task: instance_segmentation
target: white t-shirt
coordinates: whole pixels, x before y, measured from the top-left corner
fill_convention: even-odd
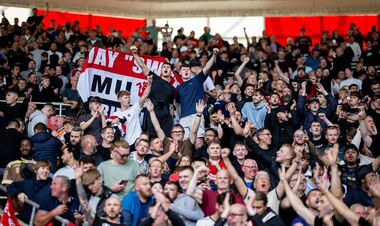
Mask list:
[[[75,174],[74,169],[69,166],[66,166],[62,168],[57,171],[53,176],[53,178],[57,177],[58,176],[65,176],[69,178],[70,180],[75,179]]]
[[[210,216],[203,218],[197,221],[196,226],[214,226],[216,222],[212,220]]]
[[[267,195],[268,202],[267,205],[269,207],[277,214],[279,213],[279,210],[280,200],[277,198],[276,189],[272,189]],[[248,188],[248,191],[245,197],[244,196],[244,201],[247,202],[248,202],[249,198],[254,194],[254,191],[252,189]]]
[[[140,135],[142,131],[140,123],[140,119],[139,117],[141,110],[139,103],[138,102],[126,110],[124,111],[119,110],[113,113],[112,116],[116,116],[120,119],[121,119],[125,120],[126,132],[125,139],[130,145],[133,144]]]

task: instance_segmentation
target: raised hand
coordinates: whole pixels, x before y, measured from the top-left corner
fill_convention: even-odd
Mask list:
[[[279,168],[279,175],[280,181],[285,182],[287,182],[286,177],[286,171],[284,166],[282,166],[280,170]]]
[[[247,64],[250,60],[250,58],[249,57],[245,57],[243,61],[244,64]]]
[[[325,113],[319,113],[318,115],[320,119],[324,121],[325,120],[327,119]]]
[[[250,136],[251,134],[252,129],[251,131],[251,129],[255,126],[250,122],[252,121],[248,120],[247,121],[244,127],[243,131],[243,135],[246,137]]]
[[[202,173],[208,174],[209,172],[209,168],[205,165],[201,165],[201,166],[195,169],[195,171],[197,174]]]
[[[316,86],[317,84],[317,88],[316,88],[318,92],[322,93],[323,95],[327,95],[327,91],[326,91],[321,83],[317,83]]]
[[[76,179],[81,180],[81,178],[83,174],[83,162],[79,164],[76,164],[74,167],[74,174]]]
[[[234,116],[236,112],[236,108],[235,105],[229,104],[227,106],[227,111],[231,114],[229,115]]]
[[[256,195],[254,192],[249,198],[249,199],[250,200],[246,201],[246,205],[247,211],[250,216],[254,216],[256,213],[255,209],[253,209],[253,203],[255,199]]]
[[[137,54],[138,52],[138,48],[136,46],[132,46],[131,45],[130,50],[132,54]]]
[[[292,103],[291,107],[290,105],[290,110],[295,110],[296,108],[296,104],[297,104],[295,100],[293,98]]]
[[[150,112],[154,110],[154,106],[150,99],[148,97],[145,101],[144,105],[147,109],[149,112]]]
[[[219,53],[219,49],[217,48],[213,48],[213,54],[218,55]]]
[[[18,200],[22,203],[24,203],[27,198],[28,198],[26,194],[22,192],[23,193],[18,194],[17,199],[18,197]]]
[[[226,148],[222,148],[224,149],[221,149],[221,156],[223,159],[227,159],[229,157],[230,153],[230,149]]]
[[[199,100],[196,104],[196,110],[197,114],[202,114],[204,110],[205,106],[205,102],[203,100]]]

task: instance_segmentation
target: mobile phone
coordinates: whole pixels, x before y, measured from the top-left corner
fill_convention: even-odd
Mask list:
[[[121,185],[126,185],[128,181],[127,180],[123,180],[118,183]]]

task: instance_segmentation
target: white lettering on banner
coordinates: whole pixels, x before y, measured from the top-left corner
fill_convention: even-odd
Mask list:
[[[116,59],[119,54],[118,52],[108,51],[105,50],[107,49],[98,49],[97,53],[96,54],[95,60],[93,62],[94,56],[94,48],[92,48],[89,55],[88,61],[91,65],[91,63],[103,66],[108,66],[106,67],[112,68]],[[108,58],[107,57],[107,51],[108,53]],[[107,65],[107,60],[108,60],[108,64]]]
[[[145,60],[146,59],[142,58],[141,59],[146,65],[150,70],[156,74],[161,74],[161,70],[160,72],[163,63],[158,61],[149,59]],[[143,73],[141,68],[134,59],[135,58],[131,55],[126,55],[125,58],[126,61],[132,61],[133,59],[134,66],[132,66],[132,71],[137,74]]]
[[[88,101],[88,98],[92,96],[97,96],[103,99],[103,105],[105,108],[105,112],[109,115],[116,111],[120,105],[117,99],[117,93],[121,90],[128,90],[131,94],[131,105],[135,104],[143,94],[144,91],[148,84],[145,77],[142,74],[142,70],[135,61],[133,55],[95,47],[90,50],[89,54],[78,81],[78,91],[81,97],[84,102]],[[165,61],[164,58],[145,56],[142,60],[152,72],[158,75],[161,74],[161,68]],[[173,77],[171,82],[175,88],[181,82],[179,76],[172,74]]]
[[[104,104],[105,112],[109,115],[116,111],[118,102],[117,97],[117,93],[121,90],[126,90],[130,91],[131,95],[131,103],[136,103],[139,99],[147,85],[147,81],[139,78],[122,75],[102,70],[92,68],[88,68],[81,74],[80,80],[86,78],[86,81],[81,82],[81,84],[87,84],[88,88],[87,92],[83,89],[78,88],[79,94],[80,92],[82,99],[83,97],[86,101],[89,96],[97,96],[101,98],[105,101],[112,101],[108,105]]]

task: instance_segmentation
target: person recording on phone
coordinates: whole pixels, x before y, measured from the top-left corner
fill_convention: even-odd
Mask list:
[[[119,185],[112,189],[115,194],[121,199],[129,192],[133,191],[135,184],[135,179],[140,173],[140,168],[138,164],[134,161],[128,159],[130,153],[129,144],[124,140],[120,140],[114,142],[111,146],[111,159],[103,162],[97,168],[101,174],[104,181],[104,185],[110,187],[116,184]]]

